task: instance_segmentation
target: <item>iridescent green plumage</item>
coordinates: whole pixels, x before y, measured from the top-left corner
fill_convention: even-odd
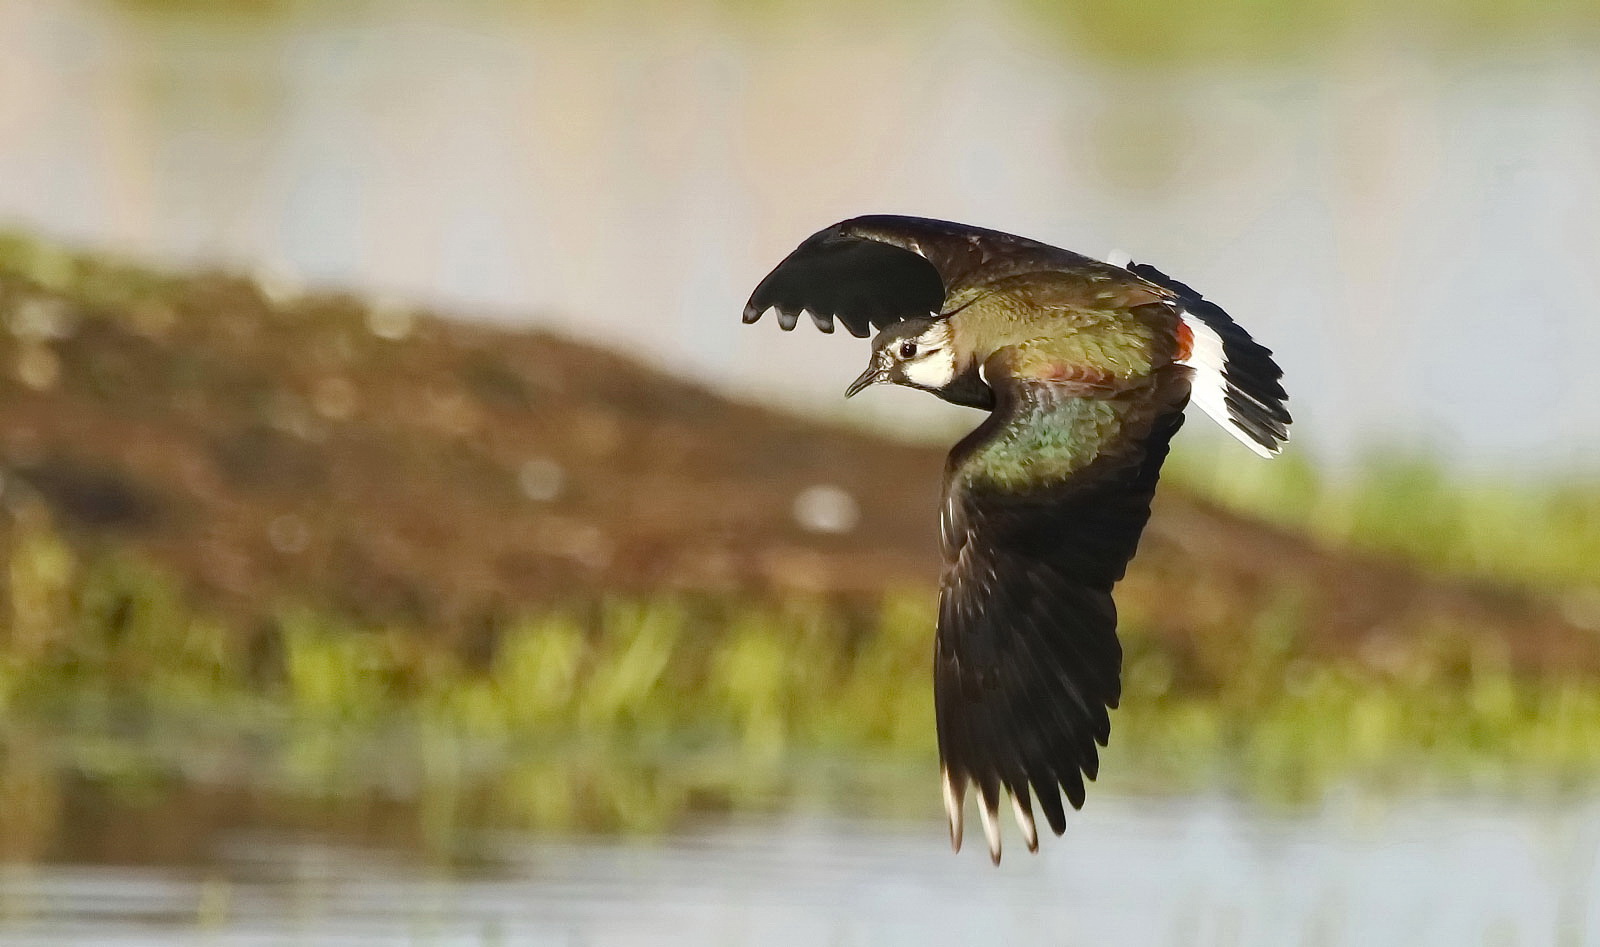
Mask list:
[[[1055,281],[1040,290],[1002,292],[990,290],[950,317],[954,338],[966,340],[985,378],[1013,389],[1012,403],[981,429],[981,445],[962,461],[961,474],[970,480],[1019,491],[1071,477],[1099,456],[1117,452],[1125,428],[1148,417],[1158,372],[1181,377],[1187,371],[1173,364],[1173,313],[1166,307],[1142,303],[1128,307],[1126,293],[1087,293],[1080,281]],[[1117,308],[1086,309],[1086,297]]]
[[[1134,403],[1097,398],[1068,397],[1047,388],[1018,395],[1019,403],[1005,415],[995,415],[998,422],[992,429],[985,430],[970,454],[961,459],[954,472],[966,484],[1018,492],[1065,481],[1086,467],[1115,443],[1124,426],[1124,415],[1139,408]]]

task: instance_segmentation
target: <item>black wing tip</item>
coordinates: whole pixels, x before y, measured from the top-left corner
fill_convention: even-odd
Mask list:
[[[934,263],[919,253],[894,241],[893,227],[911,225],[889,217],[863,217],[837,223],[808,237],[759,282],[743,312],[744,323],[756,322],[768,309],[776,309],[783,329],[792,329],[801,311],[807,311],[820,330],[831,333],[840,322],[855,337],[867,337],[874,328],[881,329],[910,316],[940,311],[945,294],[943,278]]]
[[[1100,760],[1097,746],[1106,744],[1093,722],[1079,718],[1083,711],[1077,699],[1064,695],[1050,696],[1031,691],[1017,696],[1022,703],[1008,701],[1005,709],[978,706],[948,707],[941,731],[942,771],[953,846],[960,850],[961,808],[968,784],[974,786],[991,857],[997,857],[1000,845],[995,813],[1009,797],[1015,818],[1029,852],[1038,851],[1038,832],[1034,801],[1055,836],[1063,835],[1067,827],[1066,806],[1080,811],[1086,800],[1086,786],[1098,776]]]
[[[800,314],[808,315],[813,325],[823,334],[833,334],[836,330],[835,315],[829,312],[806,308],[786,307],[780,303],[760,301],[753,299],[743,308],[742,321],[746,325],[758,322],[766,312],[776,310],[780,328],[784,331],[792,331],[798,324]],[[854,328],[847,323],[847,328],[859,337],[864,337],[865,333],[856,333]]]

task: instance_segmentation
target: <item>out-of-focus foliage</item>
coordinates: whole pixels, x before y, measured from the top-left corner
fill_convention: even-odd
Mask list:
[[[1344,40],[1377,46],[1402,41],[1464,51],[1501,50],[1516,42],[1600,34],[1600,5],[1590,0],[1431,0],[1398,4],[1338,0],[1017,0],[1016,5],[1026,24],[1091,59],[1139,64],[1191,65],[1222,60],[1290,60],[1336,51]],[[119,0],[124,7],[144,15],[200,17],[249,21],[290,15],[308,6],[301,0]],[[809,15],[818,15],[818,4],[788,0],[725,0],[697,11],[738,21],[773,21],[802,9]],[[904,0],[865,6],[833,0],[834,15],[867,25],[875,18],[927,17],[925,6]],[[684,15],[680,5],[664,0],[628,0],[599,13],[640,21]],[[489,3],[526,7],[551,18],[597,11],[560,0],[484,0]]]
[[[1199,63],[1218,59],[1287,60],[1337,51],[1342,40],[1381,47],[1398,41],[1461,50],[1504,49],[1510,41],[1595,32],[1600,25],[1600,6],[1588,0],[1433,0],[1417,3],[1382,4],[1348,0],[1203,0],[1194,3],[1183,0],[1027,0],[1043,22],[1053,24],[1083,52],[1108,58],[1150,63]]]
[[[1235,508],[1309,534],[1329,544],[1397,556],[1434,571],[1523,583],[1551,590],[1577,589],[1572,610],[1585,614],[1584,596],[1600,593],[1600,480],[1575,476],[1543,483],[1513,481],[1450,471],[1436,461],[1398,451],[1379,455],[1341,478],[1320,473],[1305,453],[1291,450],[1271,463],[1256,463],[1232,450],[1220,450],[1179,452],[1168,472],[1168,480],[1195,489]],[[1600,628],[1600,603],[1593,604],[1593,625]]]
[[[13,856],[37,856],[57,833],[67,791],[86,782],[127,805],[209,786],[339,810],[387,797],[415,812],[414,837],[443,854],[474,825],[656,830],[697,809],[770,806],[847,792],[858,807],[932,814],[933,720],[927,670],[934,610],[930,594],[907,592],[857,611],[817,599],[720,601],[686,596],[592,602],[525,616],[508,624],[489,653],[470,658],[417,628],[358,626],[302,608],[287,608],[252,646],[184,605],[169,578],[125,555],[78,558],[41,517],[24,517],[8,552],[9,593],[0,652],[0,714],[8,721],[0,774],[0,838]],[[1155,791],[1223,783],[1269,799],[1302,800],[1340,784],[1540,789],[1600,776],[1600,681],[1584,676],[1519,676],[1498,649],[1456,628],[1413,629],[1419,644],[1404,651],[1309,661],[1300,644],[1304,617],[1296,596],[1285,596],[1247,628],[1219,628],[1194,636],[1197,652],[1180,661],[1150,633],[1138,601],[1125,608],[1126,689],[1105,771],[1112,785]]]

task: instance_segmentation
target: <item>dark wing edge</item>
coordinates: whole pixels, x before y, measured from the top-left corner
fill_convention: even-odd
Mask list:
[[[758,284],[743,312],[743,322],[751,324],[772,308],[783,331],[793,330],[802,311],[807,313],[822,332],[833,333],[835,320],[859,338],[909,317],[938,312],[945,298],[945,285],[935,265],[915,251],[851,231],[854,221],[845,221],[819,232],[804,241]]]
[[[1064,267],[1105,266],[1081,255],[1017,235],[950,221],[899,215],[878,214],[855,217],[833,225],[810,236],[759,283],[742,313],[745,323],[757,322],[766,311],[776,309],[781,328],[791,330],[806,311],[820,330],[832,333],[837,319],[853,334],[864,338],[874,328],[881,330],[906,318],[939,312],[950,292],[976,276],[996,271],[1027,272]]]
[[[1272,351],[1258,342],[1217,305],[1205,299],[1192,288],[1148,264],[1130,263],[1126,268],[1139,277],[1175,293],[1175,303],[1194,336],[1191,356],[1184,361],[1195,370],[1192,401],[1234,436],[1261,456],[1277,454],[1289,437],[1288,428],[1293,420],[1285,405],[1288,396],[1280,381],[1284,374],[1272,356]]]
[[[1008,796],[1030,852],[1038,847],[1032,804],[1036,800],[1053,832],[1063,834],[1066,824],[1062,793],[1075,809],[1084,803],[1085,783],[1098,775],[1099,750],[1110,737],[1109,709],[1119,702],[1121,657],[1111,586],[1122,577],[1149,517],[1150,505],[1170,440],[1183,422],[1182,399],[1149,421],[1147,431],[1130,438],[1131,449],[1101,458],[1067,483],[1024,496],[962,488],[954,478],[947,491],[943,528],[946,562],[935,657],[935,702],[942,775],[953,848],[960,849],[967,784],[976,785],[992,861],[1000,860],[998,813],[1002,795]]]

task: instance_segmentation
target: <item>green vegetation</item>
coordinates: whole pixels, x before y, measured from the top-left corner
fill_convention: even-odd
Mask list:
[[[1304,454],[1291,451],[1269,463],[1259,463],[1222,443],[1213,449],[1179,451],[1169,465],[1167,478],[1231,507],[1315,537],[1332,546],[1392,555],[1436,572],[1524,584],[1546,590],[1579,592],[1572,610],[1581,613],[1593,608],[1593,627],[1600,627],[1600,601],[1587,608],[1582,602],[1590,591],[1600,593],[1600,480],[1575,477],[1542,485],[1451,472],[1440,461],[1394,453],[1367,463],[1344,479],[1322,475]]]
[[[1586,0],[1432,0],[1423,3],[1373,4],[1349,0],[1205,0],[1196,3],[1183,0],[1029,0],[1027,6],[1093,56],[1151,65],[1196,64],[1243,60],[1303,61],[1308,56],[1337,57],[1342,47],[1375,45],[1390,49],[1398,36],[1406,47],[1426,46],[1440,50],[1481,53],[1512,48],[1513,43],[1590,35],[1600,23],[1600,5]]]
[[[383,798],[404,800],[424,846],[448,854],[468,829],[482,825],[653,831],[697,810],[829,803],[934,818],[933,721],[928,681],[932,594],[909,591],[860,608],[816,599],[731,602],[687,595],[601,601],[508,622],[490,653],[471,660],[419,629],[356,627],[293,605],[251,640],[186,607],[172,580],[122,554],[80,557],[37,515],[26,515],[11,538],[9,607],[0,654],[0,843],[11,857],[36,856],[62,826],[65,793],[88,783],[120,805],[149,805],[167,793],[231,786],[303,806],[344,811]],[[1103,780],[1126,791],[1161,791],[1221,784],[1268,799],[1299,802],[1337,785],[1543,790],[1600,777],[1600,679],[1520,678],[1497,650],[1454,629],[1420,630],[1426,646],[1317,662],[1303,657],[1299,598],[1284,594],[1248,628],[1215,629],[1194,638],[1201,651],[1181,665],[1148,630],[1137,599],[1126,608],[1127,686]]]
[[[1592,36],[1600,22],[1600,6],[1591,0],[1433,0],[1420,3],[1378,4],[1344,0],[1021,0],[1016,4],[1042,35],[1055,37],[1089,59],[1162,67],[1232,61],[1301,61],[1309,55],[1337,53],[1342,38],[1354,44],[1403,42],[1474,53],[1512,48],[1530,41]],[[298,0],[120,0],[125,7],[140,14],[244,22],[303,14],[318,7]],[[730,19],[774,22],[802,6],[792,0],[727,0],[720,11]],[[550,0],[483,0],[485,11],[532,9],[555,20],[583,14],[581,6]],[[887,21],[928,13],[918,5],[902,2],[850,8],[851,18],[874,17]],[[645,17],[681,14],[677,7],[658,0],[638,0],[596,15]]]

